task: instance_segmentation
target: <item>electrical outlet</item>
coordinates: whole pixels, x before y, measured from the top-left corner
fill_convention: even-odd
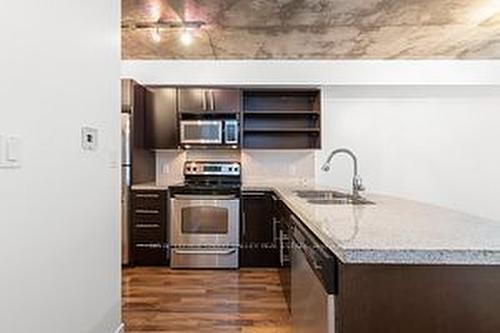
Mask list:
[[[82,138],[81,137],[82,141],[81,143],[82,145],[82,149],[92,151],[96,151],[98,147],[98,130],[95,128],[87,127],[83,127],[81,132]]]
[[[168,164],[163,164],[162,169],[162,173],[165,174],[169,174],[170,172],[170,168]]]

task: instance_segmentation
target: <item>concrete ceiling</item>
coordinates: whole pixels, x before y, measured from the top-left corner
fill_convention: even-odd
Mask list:
[[[500,0],[274,0],[122,0],[122,17],[124,21],[154,21],[159,19],[176,21],[201,20],[208,24],[195,33],[193,43],[189,46],[182,45],[178,40],[182,30],[172,29],[161,31],[161,42],[153,41],[150,30],[137,30],[123,29],[122,34],[122,55],[124,59],[500,59]]]

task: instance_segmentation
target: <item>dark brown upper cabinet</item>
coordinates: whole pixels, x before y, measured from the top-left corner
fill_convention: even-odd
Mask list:
[[[180,88],[178,91],[179,111],[181,114],[194,113],[240,113],[241,94],[239,89],[232,89],[216,88],[212,89],[202,88]]]
[[[177,104],[177,89],[169,87],[148,87],[146,99],[146,143],[149,149],[177,149],[179,146],[179,142]]]

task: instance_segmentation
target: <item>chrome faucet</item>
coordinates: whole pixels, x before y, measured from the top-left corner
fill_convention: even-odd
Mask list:
[[[355,155],[352,151],[348,149],[343,148],[341,149],[337,149],[331,152],[326,162],[321,168],[324,172],[328,172],[331,167],[331,162],[334,156],[341,153],[344,153],[352,157],[354,165],[352,185],[352,193],[354,198],[360,197],[359,192],[366,190],[363,185],[361,177],[358,174],[358,166],[357,159]]]

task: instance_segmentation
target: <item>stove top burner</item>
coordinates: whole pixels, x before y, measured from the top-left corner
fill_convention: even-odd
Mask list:
[[[184,172],[185,182],[173,187],[171,192],[179,194],[211,194],[215,195],[224,194],[239,194],[241,187],[241,181],[240,164],[237,162],[195,162],[189,161],[185,163]]]

